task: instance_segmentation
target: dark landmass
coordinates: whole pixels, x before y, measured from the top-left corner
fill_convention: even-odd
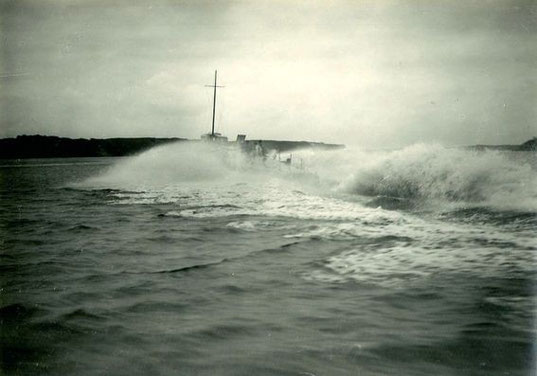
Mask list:
[[[31,135],[33,136],[22,135],[15,138],[0,139],[0,159],[52,158],[81,157],[101,157],[126,156],[135,154],[156,146],[174,142],[201,142],[197,140],[190,140],[182,138],[119,138],[97,139],[75,139],[52,136]],[[299,141],[253,140],[245,140],[246,144],[251,147],[260,141],[266,150],[275,150],[279,152],[287,152],[299,149],[311,148],[318,149],[335,149],[344,148],[344,145],[336,144],[329,144],[317,142]],[[478,150],[532,151],[537,151],[537,136],[519,145],[477,145],[464,147],[465,149]]]
[[[22,135],[15,138],[0,139],[0,159],[54,158],[81,157],[101,157],[126,156],[135,154],[156,146],[179,141],[184,142],[191,141],[183,138],[119,138],[97,139],[75,139],[53,136],[29,135]],[[286,141],[262,140],[262,144],[265,149],[272,149],[283,152],[304,148],[319,148],[323,149],[342,148],[344,145],[339,145],[301,141]],[[247,140],[247,144],[252,146],[260,140]]]
[[[479,150],[495,150],[518,151],[537,151],[537,137],[535,137],[519,145],[476,145],[470,146],[464,147],[468,149]]]
[[[178,141],[183,141],[186,139],[176,138],[120,138],[98,139],[74,139],[52,136],[31,135],[31,136],[24,135],[13,138],[0,139],[0,159],[50,158],[81,157],[103,157],[132,155],[155,146]]]

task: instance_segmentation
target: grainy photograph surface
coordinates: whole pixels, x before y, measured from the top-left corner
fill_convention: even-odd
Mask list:
[[[161,0],[0,0],[0,375],[126,375],[453,376],[529,376],[537,373],[537,2],[533,0],[322,0]]]

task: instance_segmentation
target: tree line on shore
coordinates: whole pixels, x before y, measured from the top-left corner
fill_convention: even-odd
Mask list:
[[[31,135],[23,135],[13,138],[0,139],[0,159],[50,158],[85,157],[105,157],[126,156],[135,154],[156,146],[174,142],[199,142],[199,140],[194,141],[183,138],[159,138],[143,137],[139,138],[75,139],[53,136]],[[304,141],[288,141],[262,140],[264,146],[268,148],[283,152],[308,147],[327,149],[343,148],[343,145]],[[518,151],[537,151],[537,136],[519,145],[476,145],[466,147],[471,149],[482,150],[490,149]],[[248,140],[249,143],[261,140]]]
[[[198,140],[190,140],[183,138],[152,138],[148,137],[132,138],[85,139],[83,138],[75,139],[53,136],[31,135],[22,135],[14,138],[8,138],[0,139],[0,159],[54,158],[83,157],[109,157],[126,156],[136,154],[156,146],[174,142],[201,142]],[[302,141],[278,141],[268,140],[263,142],[268,148],[277,150],[282,152],[306,147],[329,148],[338,148],[344,145],[339,145]],[[256,142],[253,140],[249,140],[245,143]]]

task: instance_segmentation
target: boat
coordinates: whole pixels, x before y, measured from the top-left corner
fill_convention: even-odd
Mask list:
[[[214,78],[214,85],[204,85],[213,88],[213,99],[212,116],[211,133],[201,134],[201,140],[206,142],[217,143],[222,146],[237,147],[248,157],[251,163],[262,163],[265,168],[270,168],[279,170],[283,170],[289,173],[297,173],[301,175],[307,175],[304,163],[301,158],[293,158],[293,155],[290,153],[282,159],[282,155],[278,149],[269,149],[264,145],[262,140],[246,140],[246,134],[238,134],[235,142],[229,142],[227,137],[219,133],[215,132],[215,118],[216,108],[217,88],[222,88],[225,86],[219,86],[217,82],[218,73],[215,69]]]

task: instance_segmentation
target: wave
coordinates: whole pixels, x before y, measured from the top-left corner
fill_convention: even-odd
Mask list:
[[[102,174],[91,178],[82,183],[81,187],[102,188],[117,188],[137,191],[146,187],[161,187],[179,183],[203,182],[208,181],[227,179],[234,175],[245,164],[243,155],[237,149],[204,143],[186,143],[180,142],[156,147],[136,156],[120,161]]]
[[[338,168],[347,170],[336,186],[336,191],[373,198],[382,204],[384,201],[391,205],[409,207],[409,201],[416,203],[462,203],[466,205],[480,205],[533,211],[537,210],[537,175],[535,169],[531,164],[531,159],[536,156],[532,153],[509,153],[494,151],[474,151],[459,149],[450,149],[437,145],[415,145],[401,150],[386,152],[355,152],[354,161],[348,154],[341,159],[347,164]]]
[[[236,148],[199,142],[170,144],[154,148],[137,156],[119,162],[101,175],[82,182],[82,187],[116,189],[124,191],[143,191],[157,187],[160,191],[168,193],[172,201],[177,200],[175,186],[182,184],[191,187],[228,183],[231,190],[238,189],[236,184],[247,184],[240,191],[256,190],[251,184],[263,185],[275,177],[293,184],[286,184],[284,189],[292,190],[297,186],[307,186],[309,192],[316,192],[321,195],[342,194],[348,199],[367,206],[380,207],[387,209],[412,210],[435,205],[454,205],[458,208],[479,206],[530,212],[537,212],[537,166],[534,153],[489,151],[476,151],[421,144],[394,151],[367,151],[350,149],[329,151],[311,150],[293,151],[293,160],[304,162],[308,176],[315,175],[317,179],[301,179],[301,174],[289,174],[286,168],[276,160],[253,160]]]
[[[305,177],[310,177],[298,168],[289,168],[281,163],[274,152],[264,160],[251,157],[232,144],[224,145],[215,143],[195,142],[178,142],[157,147],[135,156],[120,161],[99,175],[70,186],[77,189],[88,189],[112,193],[117,196],[126,193],[155,192],[155,189],[162,190],[169,187],[173,190],[179,185],[194,187],[211,186],[215,183],[232,185],[258,183],[264,183],[274,178],[284,179],[290,182],[294,180],[298,183],[308,181]]]

